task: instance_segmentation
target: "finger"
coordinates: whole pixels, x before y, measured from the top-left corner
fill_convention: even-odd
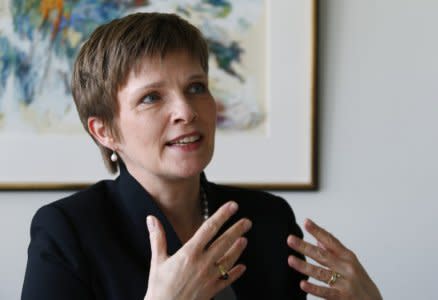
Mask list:
[[[315,296],[317,296],[324,299],[340,299],[341,297],[339,290],[332,288],[321,286],[316,285],[307,281],[304,280],[300,282],[300,288],[304,291]]]
[[[325,250],[329,250],[319,241],[317,241],[317,246],[324,249]]]
[[[352,273],[352,266],[361,266],[354,252],[350,250],[346,247],[336,238],[330,233],[309,219],[306,219],[304,224],[307,231],[313,235],[318,241],[318,245],[321,249],[325,249],[337,256],[338,260],[338,269],[334,270],[343,274],[348,274]]]
[[[207,219],[195,233],[193,237],[189,241],[186,245],[190,245],[194,247],[198,250],[202,250],[203,251],[212,238],[216,235],[225,222],[238,210],[238,206],[236,202],[230,201],[220,207],[211,217]]]
[[[242,264],[239,264],[232,268],[228,273],[229,276],[228,279],[224,280],[219,277],[212,282],[213,290],[213,294],[215,295],[220,291],[229,286],[239,278],[241,277],[246,270],[246,266]]]
[[[293,249],[299,252],[305,256],[307,256],[313,259],[319,263],[336,271],[338,271],[334,263],[336,259],[330,252],[320,247],[315,246],[293,235],[289,235],[287,240],[287,244]]]
[[[316,279],[325,283],[326,283],[330,280],[332,273],[331,271],[311,264],[303,260],[291,255],[291,256],[288,257],[288,265],[300,272]]]
[[[342,255],[347,249],[341,242],[330,233],[318,225],[310,219],[306,219],[304,223],[305,229],[322,245],[324,249],[328,249],[338,255]]]
[[[212,243],[208,249],[208,252],[213,261],[216,261],[227,252],[238,239],[252,227],[252,222],[248,219],[241,219],[231,227],[217,239]]]
[[[230,249],[228,250],[222,258],[217,261],[217,264],[219,264],[223,266],[225,270],[228,270],[232,268],[246,247],[247,245],[247,239],[243,237],[237,239]],[[216,270],[216,273],[220,274],[219,270]]]
[[[151,254],[152,252],[151,262],[154,264],[162,261],[167,258],[167,244],[165,234],[161,224],[157,218],[149,214],[146,221],[149,233],[149,237],[151,246]]]

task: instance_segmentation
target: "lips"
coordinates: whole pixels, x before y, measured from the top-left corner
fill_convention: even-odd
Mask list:
[[[173,145],[186,145],[190,144],[195,143],[201,140],[202,137],[201,134],[197,133],[189,133],[191,134],[182,135],[166,143],[166,145],[172,146]]]

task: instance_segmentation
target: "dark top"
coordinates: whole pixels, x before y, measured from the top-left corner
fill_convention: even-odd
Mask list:
[[[28,259],[22,294],[23,300],[96,299],[143,299],[146,294],[151,255],[148,233],[145,221],[147,214],[155,215],[162,223],[166,233],[169,255],[173,254],[181,247],[181,243],[171,225],[148,193],[123,167],[120,176],[115,180],[102,181],[83,191],[40,208],[34,216],[31,226],[31,240],[28,251]],[[296,223],[292,210],[284,200],[268,193],[218,185],[209,182],[202,176],[202,182],[207,194],[210,215],[214,213],[221,205],[230,200],[236,201],[239,205],[239,210],[223,227],[221,232],[242,217],[246,217],[253,221],[253,228],[246,234],[248,244],[239,261],[247,266],[246,273],[231,286],[238,299],[306,299],[305,294],[299,289],[299,281],[306,277],[288,267],[287,258],[290,253],[296,254],[287,247],[286,240],[289,232],[302,237],[302,232]]]

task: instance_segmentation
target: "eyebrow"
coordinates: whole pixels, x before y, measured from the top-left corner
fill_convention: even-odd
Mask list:
[[[198,73],[200,74],[195,74],[189,77],[188,80],[190,81],[198,79],[207,79],[208,77],[208,75],[203,73]]]
[[[164,86],[165,82],[166,81],[157,81],[139,87],[134,90],[134,93],[138,93],[148,89],[160,88],[160,87]],[[209,77],[205,74],[201,73],[196,73],[198,74],[194,74],[187,78],[187,81],[200,80],[200,79],[204,80],[208,78]]]

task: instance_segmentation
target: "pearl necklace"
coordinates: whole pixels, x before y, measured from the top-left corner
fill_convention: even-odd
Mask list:
[[[209,217],[209,213],[208,202],[206,193],[204,189],[201,184],[200,188],[200,192],[201,204],[202,213],[204,221],[206,221]]]

